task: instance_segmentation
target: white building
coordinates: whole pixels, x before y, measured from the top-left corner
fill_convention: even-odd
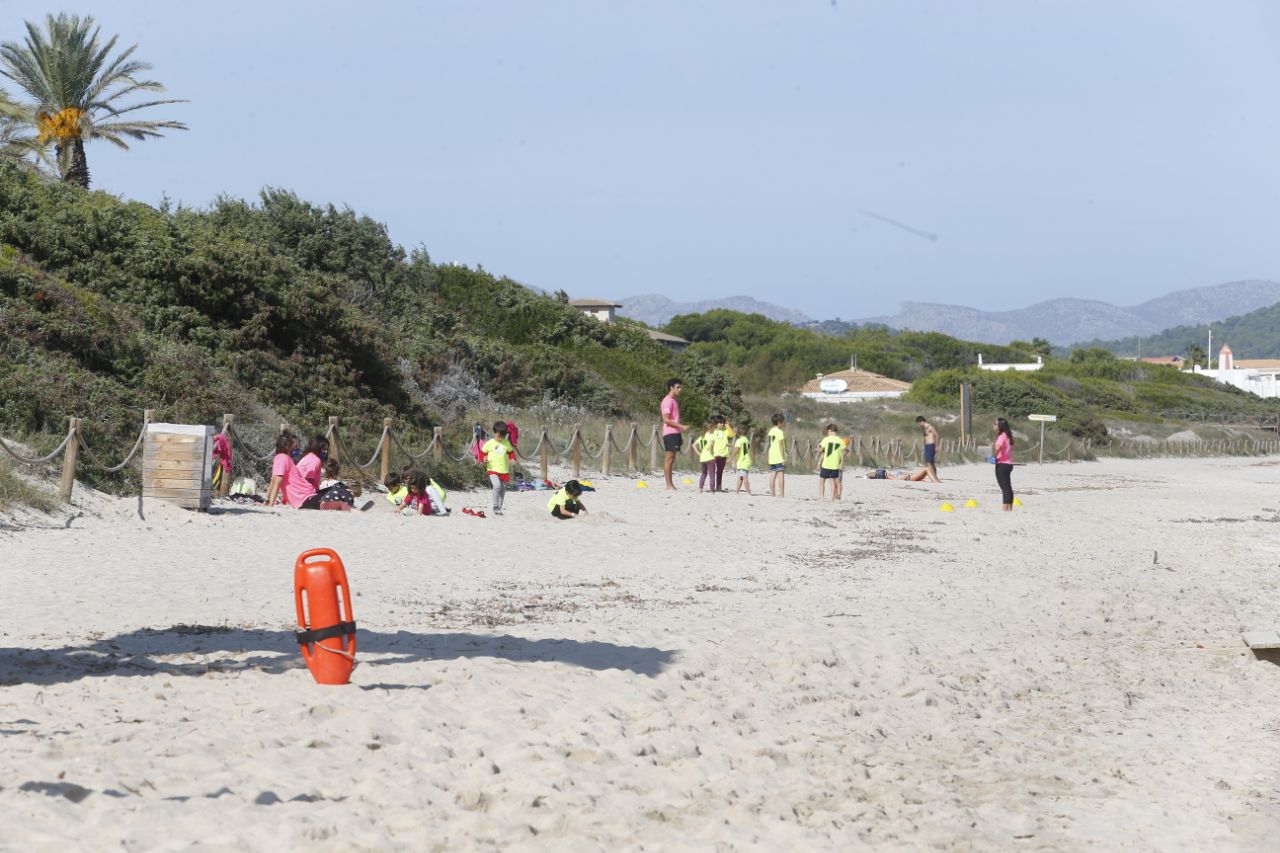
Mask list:
[[[615,311],[623,305],[606,300],[586,298],[569,300],[569,304],[588,316],[593,317],[601,322],[614,322],[616,318]],[[673,352],[681,352],[690,344],[688,340],[651,329],[644,329],[650,338]]]
[[[1196,364],[1192,370],[1195,374],[1203,375],[1264,398],[1280,398],[1280,360],[1247,360],[1236,362],[1229,346],[1224,344],[1219,352],[1218,369],[1205,369]]]
[[[569,299],[569,304],[584,313],[594,317],[602,322],[613,322],[615,318],[615,310],[624,306],[605,300],[591,298]]]
[[[1042,357],[1037,356],[1037,361],[1033,363],[984,363],[983,356],[980,352],[978,358],[978,368],[990,371],[1006,371],[1010,370],[1019,371],[1035,371],[1040,370],[1043,366],[1043,361]]]

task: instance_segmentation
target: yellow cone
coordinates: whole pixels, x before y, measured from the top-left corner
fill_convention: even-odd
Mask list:
[[[945,512],[954,512],[955,510],[954,506],[950,503],[945,502],[940,506],[940,511]]]
[[[978,504],[976,500],[972,499],[968,499],[963,503],[964,508],[977,508]]]
[[[683,484],[688,485],[692,485],[694,481],[690,478],[687,477],[682,480]]]
[[[1015,506],[1022,506],[1022,503],[1019,498],[1015,497],[1011,503]]]
[[[643,489],[648,488],[648,484],[645,480],[637,481],[636,486],[639,489]]]

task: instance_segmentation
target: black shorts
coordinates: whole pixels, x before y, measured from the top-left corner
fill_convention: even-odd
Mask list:
[[[924,463],[929,464],[935,463],[936,459],[936,445],[932,443],[928,443],[924,445]]]
[[[840,469],[829,469],[824,468],[820,469],[820,479],[838,479],[842,472]]]
[[[666,452],[680,452],[683,446],[683,433],[668,434],[663,436],[663,447]]]

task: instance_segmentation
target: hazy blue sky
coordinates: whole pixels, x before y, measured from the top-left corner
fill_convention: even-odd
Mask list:
[[[308,200],[346,205],[386,223],[398,243],[576,296],[622,297],[651,291],[686,300],[748,294],[826,318],[890,314],[904,298],[1000,309],[1067,294],[1130,305],[1172,290],[1239,279],[1280,277],[1280,4],[1269,2],[1126,2],[751,0],[656,2],[341,2],[99,3],[77,7],[4,0],[0,39],[20,38],[21,21],[61,10],[91,15],[153,65],[173,96],[191,100],[154,114],[188,121],[191,129],[119,154],[103,142],[89,148],[95,187],[155,204],[162,196],[200,207],[220,193],[252,197],[266,184],[292,189]],[[938,238],[920,236],[860,212],[868,210]]]

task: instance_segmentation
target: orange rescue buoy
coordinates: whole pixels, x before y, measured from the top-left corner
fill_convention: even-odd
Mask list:
[[[339,556],[331,549],[312,549],[300,554],[295,563],[294,588],[299,631],[296,635],[304,660],[317,683],[338,685],[348,683],[355,664],[356,632],[350,592],[344,566]]]

